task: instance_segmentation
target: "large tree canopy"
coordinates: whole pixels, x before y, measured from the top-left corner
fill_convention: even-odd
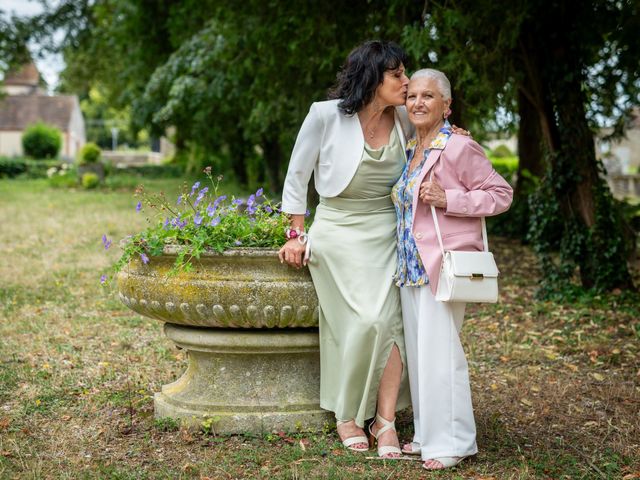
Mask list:
[[[86,90],[98,83],[114,106],[130,106],[136,123],[159,133],[173,126],[178,149],[190,153],[195,165],[201,158],[214,159],[219,169],[233,169],[241,181],[268,181],[272,189],[280,188],[294,136],[312,101],[323,99],[345,54],[355,45],[368,38],[400,39],[415,61],[408,67],[433,66],[447,72],[454,86],[454,119],[472,128],[477,136],[488,128],[496,129],[496,110],[519,125],[521,167],[516,204],[532,228],[529,237],[540,256],[548,278],[555,286],[567,284],[577,267],[582,286],[606,289],[631,286],[626,260],[629,248],[622,231],[622,221],[602,178],[602,170],[595,157],[593,138],[595,124],[608,118],[619,135],[624,129],[632,105],[639,104],[640,45],[638,7],[635,0],[587,0],[577,5],[567,0],[460,0],[454,1],[368,0],[312,2],[297,0],[286,2],[198,0],[63,0],[30,25],[41,43],[56,29],[65,28],[69,32],[61,46],[67,62],[63,87]],[[543,177],[541,182],[523,182],[529,172]],[[527,200],[533,187],[540,185],[530,204]],[[560,261],[550,254],[560,250]]]

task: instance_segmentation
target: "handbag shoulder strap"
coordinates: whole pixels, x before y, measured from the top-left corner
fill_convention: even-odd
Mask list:
[[[434,205],[430,205],[438,241],[443,256],[444,258],[445,252],[440,229]],[[486,224],[485,217],[481,217],[482,231],[482,235],[484,251],[487,252],[489,251],[488,244],[488,237],[486,229]],[[430,173],[429,181],[432,182],[433,178],[433,171],[435,167],[435,162]]]

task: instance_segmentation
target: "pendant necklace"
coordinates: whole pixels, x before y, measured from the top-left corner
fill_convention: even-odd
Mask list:
[[[380,108],[379,109],[374,99],[373,104],[373,108],[374,112],[372,116],[367,123],[366,129],[365,129],[368,135],[369,139],[373,139],[374,136],[382,118],[382,116],[379,117],[377,122],[376,123],[375,127],[371,128],[370,129],[369,125],[372,121],[374,118],[375,114],[381,111],[384,111],[384,108]]]

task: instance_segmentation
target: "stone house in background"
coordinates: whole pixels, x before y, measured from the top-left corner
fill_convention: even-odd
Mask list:
[[[31,62],[19,70],[6,73],[1,92],[6,96],[0,99],[0,156],[14,157],[23,155],[22,144],[22,135],[25,129],[30,125],[37,122],[43,122],[59,129],[62,134],[62,146],[60,152],[61,157],[69,160],[74,158],[81,147],[86,143],[84,119],[81,112],[78,97],[74,95],[47,95],[40,87],[40,75],[35,65]]]

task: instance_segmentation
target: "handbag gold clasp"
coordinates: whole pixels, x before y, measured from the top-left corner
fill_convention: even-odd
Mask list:
[[[472,273],[471,276],[471,280],[482,280],[484,277],[485,276],[481,273]]]

